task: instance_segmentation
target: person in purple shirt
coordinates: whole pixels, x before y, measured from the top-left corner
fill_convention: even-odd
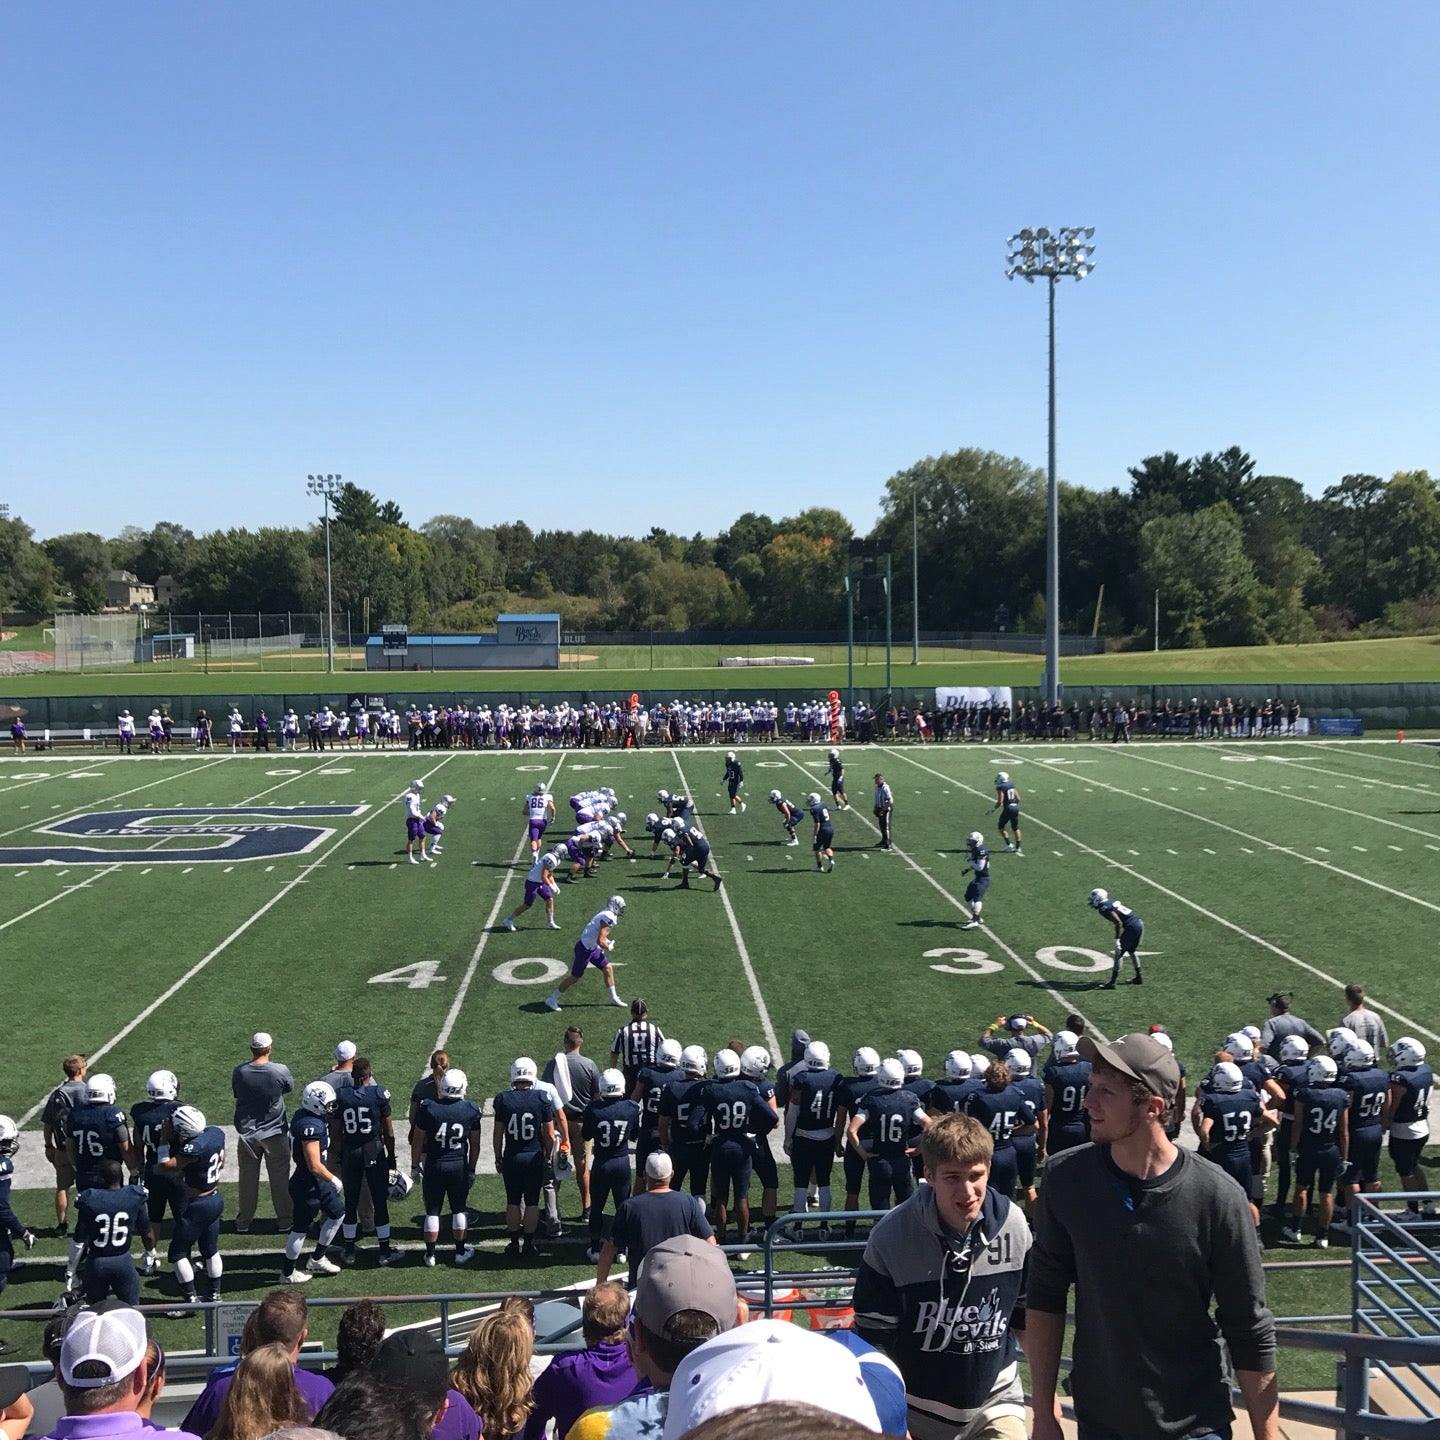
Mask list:
[[[590,1288],[582,1303],[582,1327],[586,1349],[556,1356],[535,1381],[533,1393],[534,1406],[525,1427],[524,1440],[542,1440],[548,1420],[555,1418],[555,1436],[564,1437],[581,1414],[592,1407],[613,1405],[635,1393],[641,1382],[630,1359],[624,1336],[630,1307],[627,1291],[616,1282],[605,1281]]]
[[[252,1313],[244,1328],[241,1339],[241,1355],[264,1344],[281,1343],[289,1350],[294,1365],[307,1335],[307,1304],[302,1294],[290,1289],[272,1291]],[[203,1436],[212,1428],[220,1414],[224,1397],[233,1379],[238,1362],[212,1370],[205,1387],[188,1412],[182,1425],[184,1430]],[[296,1365],[294,1379],[313,1416],[319,1410],[335,1388],[329,1380]]]
[[[433,1440],[480,1440],[482,1427],[479,1417],[468,1401],[449,1384],[449,1361],[439,1341],[425,1331],[408,1330],[395,1332],[382,1342],[369,1366],[369,1374],[417,1396],[426,1412],[434,1417]]]

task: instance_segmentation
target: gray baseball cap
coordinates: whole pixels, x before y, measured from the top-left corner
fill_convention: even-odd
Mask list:
[[[1081,1036],[1076,1046],[1080,1055],[1090,1061],[1102,1060],[1117,1070],[1144,1085],[1168,1104],[1172,1103],[1178,1093],[1181,1079],[1175,1054],[1151,1034],[1130,1033],[1107,1044],[1097,1042],[1088,1036]]]

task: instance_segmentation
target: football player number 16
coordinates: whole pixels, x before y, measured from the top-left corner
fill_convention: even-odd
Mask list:
[[[957,947],[943,947],[924,951],[924,958],[930,962],[930,968],[942,974],[962,976],[979,976],[998,972],[1004,969],[1003,963],[990,957],[986,952],[978,949]],[[1112,969],[1112,956],[1082,947],[1058,945],[1041,947],[1034,955],[1040,964],[1072,973],[1089,974]]]

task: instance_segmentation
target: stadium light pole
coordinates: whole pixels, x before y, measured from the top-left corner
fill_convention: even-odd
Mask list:
[[[1023,230],[1009,237],[1006,274],[1009,279],[1020,277],[1031,283],[1040,278],[1048,281],[1049,343],[1047,536],[1047,620],[1044,698],[1051,705],[1060,701],[1059,662],[1059,564],[1058,485],[1056,459],[1056,359],[1055,292],[1057,280],[1064,278],[1084,279],[1094,268],[1093,227],[1062,227],[1054,231],[1045,227]]]
[[[316,474],[307,476],[307,494],[323,496],[326,553],[327,615],[326,619],[328,672],[334,674],[333,591],[330,534],[330,501],[340,491],[342,478],[340,474]]]
[[[918,481],[912,485],[912,664],[917,667],[920,663],[919,650],[919,597],[918,574]]]

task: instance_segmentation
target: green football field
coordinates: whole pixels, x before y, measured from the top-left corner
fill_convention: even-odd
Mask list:
[[[1440,1054],[1440,976],[1429,962],[1440,899],[1440,771],[1434,751],[1410,746],[1304,740],[1288,742],[936,746],[847,750],[851,810],[836,813],[837,870],[815,874],[808,842],[789,848],[766,792],[827,791],[823,748],[742,747],[748,810],[727,814],[719,749],[630,752],[356,752],[4,758],[0,763],[0,947],[8,1015],[0,1110],[22,1122],[23,1157],[39,1154],[39,1109],[72,1049],[115,1077],[123,1106],[142,1098],[145,1076],[161,1065],[179,1073],[183,1096],[219,1124],[230,1121],[229,1074],[255,1029],[269,1030],[300,1083],[326,1071],[337,1040],[352,1038],[400,1099],[439,1045],[469,1074],[472,1099],[503,1089],[514,1056],[550,1057],[568,1022],[585,1027],[587,1051],[603,1065],[623,1011],[609,1007],[599,974],[588,975],[554,1016],[543,1005],[585,921],[615,892],[628,901],[614,951],[621,994],[645,996],[665,1033],[713,1051],[734,1038],[787,1056],[792,1027],[827,1041],[842,1070],[856,1045],[918,1048],[933,1076],[950,1048],[974,1049],[981,1029],[999,1015],[1025,1011],[1057,1030],[1073,1010],[1103,1037],[1164,1021],[1194,1082],[1228,1030],[1264,1018],[1270,990],[1293,990],[1295,1010],[1324,1031],[1341,1016],[1345,982],[1361,981],[1394,1037],[1409,1033]],[[554,933],[536,907],[510,935],[497,922],[519,899],[528,858],[520,798],[539,780],[554,790],[564,824],[572,791],[613,785],[641,858],[602,863],[599,877],[561,886]],[[481,1181],[482,1266],[473,1272],[359,1269],[309,1287],[339,1294],[563,1283],[584,1274],[583,1238],[554,1248],[538,1272],[502,1268],[495,1180]],[[691,793],[727,884],[677,891],[640,831],[658,787]],[[1003,767],[1022,791],[1024,856],[997,849],[983,928],[961,931],[965,833],[978,828],[994,842],[992,775]],[[1084,902],[1103,885],[1145,919],[1145,985],[1108,991],[1110,929]],[[453,794],[442,859],[420,868],[405,864],[401,791],[420,777],[427,801]],[[46,1239],[3,1303],[46,1306],[55,1292],[61,1241]],[[255,1260],[232,1268],[235,1295],[273,1285],[279,1257],[264,1230],[224,1240]],[[894,787],[896,851],[879,851],[869,796],[877,768]],[[1343,1290],[1307,1283],[1285,1310],[1344,1309]],[[52,1223],[48,1195],[16,1187],[16,1210],[34,1227]],[[1267,1228],[1272,1258],[1301,1257]]]

